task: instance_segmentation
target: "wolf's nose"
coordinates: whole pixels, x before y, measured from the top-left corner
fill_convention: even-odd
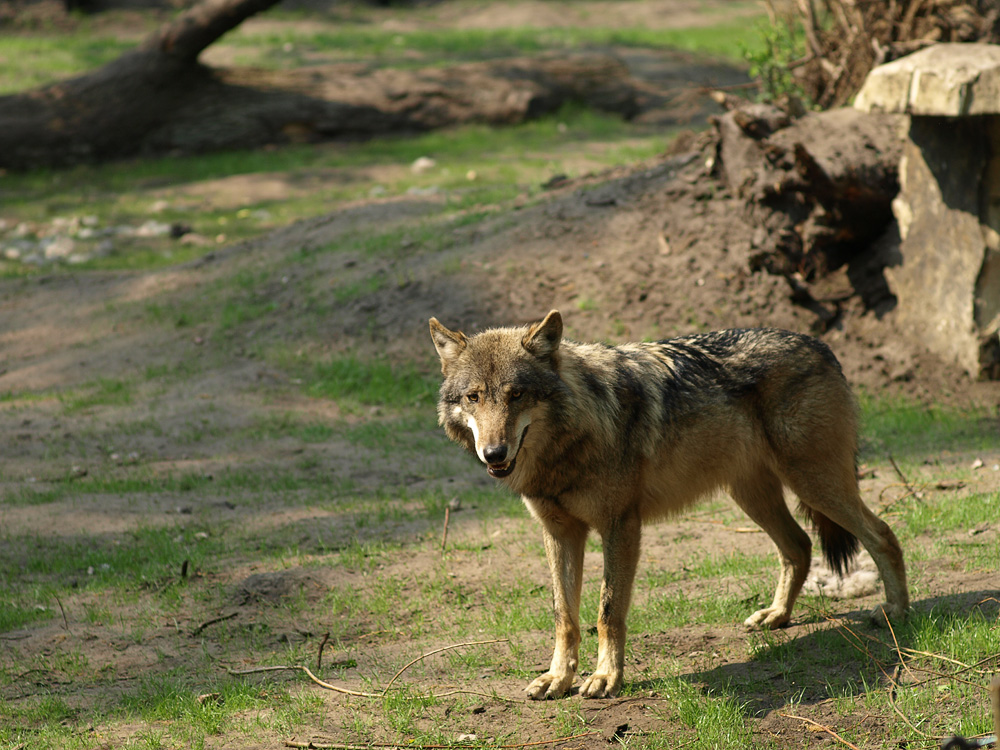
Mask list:
[[[483,451],[483,456],[487,463],[494,464],[498,464],[503,463],[506,458],[507,452],[507,446],[503,444],[487,445]]]

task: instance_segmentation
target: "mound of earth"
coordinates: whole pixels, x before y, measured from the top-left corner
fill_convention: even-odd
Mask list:
[[[873,391],[886,391],[929,402],[997,402],[996,384],[976,383],[954,363],[942,361],[916,341],[904,338],[893,322],[894,299],[882,272],[900,241],[890,209],[899,152],[898,122],[840,111],[807,116],[762,142],[759,170],[742,183],[726,171],[725,139],[715,132],[681,139],[681,148],[656,160],[574,180],[555,178],[545,198],[510,215],[454,230],[452,245],[432,259],[418,257],[392,262],[386,272],[405,273],[407,281],[354,300],[344,306],[338,320],[344,346],[371,346],[421,360],[428,355],[426,319],[430,315],[470,333],[493,325],[532,322],[554,307],[563,311],[569,337],[584,340],[656,339],[702,330],[730,327],[775,326],[820,335],[834,348],[851,382]],[[832,177],[838,196],[830,201],[803,168],[802,159]],[[859,196],[859,186],[879,182],[880,196]]]

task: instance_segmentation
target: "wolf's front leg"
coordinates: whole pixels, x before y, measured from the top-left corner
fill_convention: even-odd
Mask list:
[[[578,665],[578,649],[580,640],[579,615],[584,549],[589,528],[583,523],[569,518],[549,519],[543,518],[543,539],[552,579],[556,630],[555,646],[549,671],[535,679],[526,689],[529,698],[536,700],[561,697],[567,693],[573,684]]]
[[[604,535],[603,541],[604,557],[604,579],[602,585],[598,623],[599,648],[597,668],[586,680],[579,691],[582,696],[590,698],[614,697],[619,691],[623,682],[626,635],[626,617],[630,602],[633,582],[638,562],[641,538],[641,520],[637,511],[629,511],[614,522]]]

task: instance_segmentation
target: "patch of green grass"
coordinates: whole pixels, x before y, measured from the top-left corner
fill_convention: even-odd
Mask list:
[[[487,633],[496,638],[506,638],[534,630],[550,631],[553,623],[549,593],[545,587],[540,587],[532,581],[525,579],[510,581],[485,583],[483,597],[485,601],[481,627],[485,627]],[[586,617],[588,612],[594,612],[597,608],[590,608],[584,603],[581,607],[581,618]]]
[[[95,35],[84,31],[71,34],[46,35],[40,34],[25,35],[5,34],[0,37],[0,60],[4,61],[0,69],[0,95],[23,91],[61,79],[80,74],[109,62],[135,46],[135,42],[121,40],[114,36]]]
[[[348,27],[304,34],[292,28],[264,33],[234,34],[226,40],[234,47],[253,48],[253,61],[270,67],[289,68],[301,65],[304,56],[327,53],[348,60],[377,58],[380,65],[410,67],[464,60],[479,60],[585,48],[625,47],[681,50],[712,55],[738,62],[740,45],[756,49],[762,45],[760,29],[750,20],[712,22],[703,28],[667,29],[584,27],[453,29],[418,30],[405,32],[384,30],[376,27]]]
[[[1000,516],[1000,493],[990,493],[974,494],[964,497],[957,497],[942,495],[924,502],[919,501],[908,503],[903,518],[911,535],[929,534],[938,535],[942,532],[957,531],[966,531],[979,525],[994,523]]]
[[[62,500],[65,496],[65,489],[58,487],[52,487],[42,488],[29,485],[30,486],[19,487],[5,493],[3,499],[4,504],[12,507],[25,506],[45,505]]]
[[[191,525],[183,527],[141,528],[116,538],[96,539],[89,536],[44,537],[8,537],[0,553],[0,563],[4,572],[0,572],[0,586],[11,586],[20,580],[45,581],[76,581],[78,585],[102,587],[133,586],[159,581],[178,574],[185,559],[197,567],[225,546],[225,541]]]
[[[313,363],[311,367],[304,368],[302,378],[305,390],[310,396],[331,399],[346,407],[369,406],[381,406],[393,408],[430,407],[435,403],[438,383],[411,364],[405,363],[394,363],[384,360],[362,360],[354,355],[332,357],[327,360]]]
[[[989,413],[985,407],[964,409],[946,406],[925,405],[903,399],[889,399],[861,393],[859,397],[862,419],[862,454],[883,458],[886,453],[899,457],[922,456],[949,451],[985,450],[1000,451],[1000,432],[996,416]]]
[[[662,700],[657,701],[655,712],[664,726],[679,728],[655,733],[644,747],[657,748],[668,748],[680,746],[706,749],[725,748],[746,748],[757,747],[751,732],[747,708],[734,697],[724,694],[705,692],[697,686],[676,677],[666,677],[653,680],[651,685],[644,685],[644,690],[649,690]]]
[[[706,12],[703,24],[680,29],[624,28],[553,28],[515,27],[483,29],[432,28],[408,31],[388,30],[360,13],[319,30],[306,30],[295,24],[272,26],[266,31],[240,27],[217,42],[212,48],[229,52],[236,65],[286,70],[324,62],[377,61],[380,67],[413,67],[592,48],[624,47],[685,50],[741,62],[740,49],[756,50],[765,46],[757,16],[737,20]],[[0,77],[0,94],[17,92],[97,69],[136,45],[143,32],[151,30],[157,21],[149,18],[133,39],[124,39],[97,28],[85,17],[74,18],[74,30],[42,31],[19,35],[9,34],[0,39],[0,58],[5,62]],[[272,11],[266,17],[280,18],[284,14]],[[135,29],[136,19],[130,17],[129,24]]]
[[[254,438],[275,439],[285,437],[291,437],[306,443],[318,443],[330,440],[339,430],[330,424],[313,420],[292,412],[285,412],[278,414],[269,414],[255,419],[254,424],[249,431]]]
[[[943,656],[966,664],[979,662],[982,653],[988,653],[997,643],[997,621],[995,615],[998,605],[984,598],[983,602],[992,612],[988,618],[981,606],[968,611],[964,609],[958,611],[944,607],[932,609],[927,614],[915,613],[911,619],[897,629],[897,637],[910,648],[917,651]]]
[[[770,571],[776,564],[773,555],[755,555],[744,553],[738,549],[729,554],[716,554],[700,555],[686,562],[679,568],[667,569],[651,567],[645,572],[646,583],[651,589],[691,578],[707,578],[712,579],[729,576],[745,578],[755,577]]]
[[[63,403],[65,411],[70,414],[86,410],[96,406],[125,406],[132,403],[133,393],[133,385],[129,381],[110,378],[99,378],[92,382],[72,391],[59,394],[59,399]]]
[[[996,603],[987,602],[991,614],[985,615],[980,609],[956,611],[936,607],[928,612],[914,611],[905,623],[898,624],[891,635],[879,629],[875,638],[859,640],[853,633],[848,636],[861,653],[869,655],[871,666],[878,664],[878,674],[883,682],[899,662],[895,703],[910,724],[897,726],[896,742],[920,741],[921,736],[946,736],[953,733],[972,736],[988,733],[990,725],[986,687],[992,670],[979,668],[995,660],[996,630]],[[838,702],[839,709],[845,718],[856,714],[861,709],[875,713],[892,712],[889,691],[876,684],[867,683],[845,692]],[[880,678],[873,675],[873,683]],[[942,705],[950,707],[942,712]]]
[[[255,729],[291,727],[302,721],[302,708],[316,709],[315,701],[295,700],[286,690],[270,687],[265,691],[250,682],[228,678],[205,680],[185,673],[168,673],[144,677],[136,690],[124,696],[117,711],[122,717],[166,724],[170,727],[170,735],[176,740],[202,743],[208,737],[236,730],[252,734]]]
[[[347,429],[345,435],[350,442],[372,450],[376,450],[388,455],[399,452],[416,451],[420,454],[429,455],[435,451],[441,449],[444,444],[443,434],[437,430],[432,416],[422,416],[393,420],[367,420]]]
[[[991,536],[980,536],[993,526],[1000,512],[1000,493],[994,492],[959,497],[949,493],[932,495],[923,500],[917,499],[905,503],[902,510],[903,527],[901,533],[904,549],[908,550],[910,560],[941,559],[955,558],[957,567],[966,571],[994,570],[1000,567],[1000,547]]]
[[[33,701],[12,703],[0,698],[0,716],[8,717],[8,721],[0,722],[0,739],[4,738],[4,732],[17,731],[17,727],[28,732],[44,727],[48,733],[52,728],[64,723],[68,724],[74,720],[77,714],[60,696],[45,695]],[[67,736],[69,731],[58,733]]]
[[[63,495],[78,494],[82,495],[105,494],[112,495],[149,494],[168,492],[186,493],[196,490],[204,491],[213,486],[211,477],[204,474],[188,472],[159,476],[153,474],[143,467],[138,467],[134,470],[121,474],[99,474],[78,479],[68,480],[62,486]]]
[[[51,619],[54,615],[53,609],[39,604],[27,605],[6,599],[0,589],[0,632],[6,632],[20,628],[25,625],[42,620]]]
[[[677,591],[671,594],[653,594],[643,603],[638,603],[630,610],[629,619],[631,626],[638,630],[672,627],[679,627],[687,623],[694,622],[710,624],[728,624],[744,620],[757,607],[754,603],[748,602],[746,594],[737,595],[714,591],[702,597],[693,597],[683,591]]]

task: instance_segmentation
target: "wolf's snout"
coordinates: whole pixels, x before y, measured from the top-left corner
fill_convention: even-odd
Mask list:
[[[508,449],[505,444],[494,444],[483,447],[483,457],[488,464],[501,464],[506,460]]]

